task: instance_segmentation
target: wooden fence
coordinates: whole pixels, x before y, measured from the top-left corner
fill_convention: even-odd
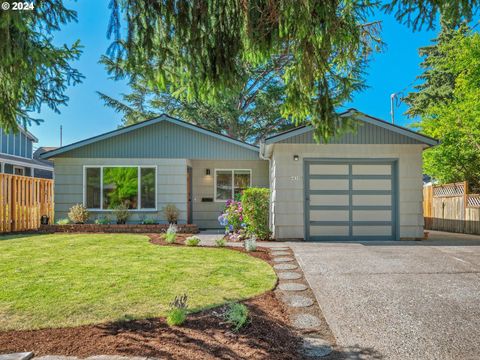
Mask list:
[[[54,219],[53,184],[53,180],[5,174],[0,174],[0,233],[3,233],[38,229],[40,225],[40,220],[43,215],[47,215],[52,223]]]
[[[441,185],[433,185],[424,186],[423,193],[423,206],[425,225],[425,229],[474,234],[480,234],[480,194],[470,194],[467,182],[456,183]]]

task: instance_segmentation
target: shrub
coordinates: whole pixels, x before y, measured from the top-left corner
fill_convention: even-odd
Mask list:
[[[151,225],[159,223],[154,219],[143,219],[142,224],[147,225]]]
[[[95,224],[103,225],[107,225],[111,223],[111,221],[109,217],[105,216],[100,216],[95,220]]]
[[[67,218],[64,218],[57,220],[56,224],[61,225],[68,225],[70,222],[71,221]]]
[[[115,213],[117,224],[125,224],[130,215],[128,211],[128,207],[125,205],[123,204],[119,204],[115,209]]]
[[[245,236],[245,228],[246,226],[244,222],[243,212],[243,208],[241,202],[232,200],[228,200],[226,204],[223,212],[218,218],[220,225],[225,226],[225,231],[228,237],[232,241],[238,241],[242,240]]]
[[[189,237],[185,240],[185,244],[188,246],[198,246],[201,240],[198,236],[192,236],[190,237]]]
[[[216,246],[219,247],[225,247],[226,245],[226,240],[223,238],[217,238],[215,241]]]
[[[72,206],[69,211],[68,216],[71,221],[76,224],[81,224],[85,223],[88,219],[89,215],[89,213],[85,207],[81,204],[77,204],[73,206]]]
[[[171,244],[175,242],[177,230],[177,226],[173,224],[170,224],[170,225],[166,232],[165,237],[165,241],[169,244]]]
[[[178,208],[173,204],[167,204],[162,210],[165,217],[167,221],[171,224],[175,224],[177,223],[180,212]]]
[[[246,251],[250,252],[251,251],[256,251],[256,246],[257,248],[256,241],[255,237],[244,240],[246,241],[244,243],[244,244]]]
[[[187,314],[188,306],[188,298],[186,294],[180,296],[176,296],[174,300],[170,305],[170,309],[167,315],[166,321],[169,326],[180,326],[185,322]]]
[[[225,314],[226,322],[230,324],[233,327],[234,331],[237,331],[247,324],[249,317],[249,313],[248,309],[244,304],[238,303],[229,304]]]
[[[266,188],[248,188],[243,191],[242,200],[244,221],[245,221],[247,228],[247,232],[262,240],[267,240],[270,238],[269,221],[269,201],[270,191]]]

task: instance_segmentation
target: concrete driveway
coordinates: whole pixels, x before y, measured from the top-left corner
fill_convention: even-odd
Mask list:
[[[294,243],[288,244],[293,248],[338,343],[344,350],[348,358],[363,359],[480,359],[480,237],[473,236],[432,232],[430,240],[419,242],[328,243]]]

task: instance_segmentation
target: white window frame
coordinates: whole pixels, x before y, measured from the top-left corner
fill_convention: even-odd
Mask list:
[[[112,212],[116,209],[103,209],[103,168],[120,167],[137,168],[138,182],[138,204],[136,209],[128,209],[129,212],[151,212],[158,211],[158,172],[157,165],[83,165],[83,204],[86,208],[87,204],[86,201],[86,170],[90,168],[95,168],[100,169],[100,208],[88,208],[88,211],[95,212]],[[141,168],[155,168],[155,208],[141,209]]]
[[[25,176],[25,169],[26,171],[25,167],[19,166],[13,166],[12,173],[13,171],[13,175],[24,176]],[[16,174],[15,171],[17,169],[18,169],[22,170],[22,174],[20,175]]]
[[[248,188],[252,186],[252,169],[236,169],[238,168],[232,169],[223,169],[219,168],[219,169],[215,168],[214,171],[214,184],[213,182],[214,188],[214,202],[222,202],[224,203],[228,200],[225,200],[217,199],[217,171],[231,171],[232,173],[232,200],[234,197],[234,172],[237,171],[248,171],[250,176]]]

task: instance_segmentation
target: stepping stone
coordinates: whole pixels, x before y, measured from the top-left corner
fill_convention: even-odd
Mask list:
[[[272,246],[271,251],[287,251],[290,249],[287,247],[273,247]]]
[[[293,326],[299,329],[312,329],[320,326],[321,324],[320,320],[317,317],[313,315],[304,313],[305,314],[298,314],[293,316],[292,322]]]
[[[291,257],[277,257],[272,259],[274,260],[272,261],[277,262],[289,262],[295,260]]]
[[[0,354],[0,360],[28,360],[32,358],[33,356],[33,352],[21,352],[19,353],[14,353],[4,354]]]
[[[294,272],[281,272],[277,274],[279,279],[282,280],[296,280],[301,278],[302,277],[300,273]]]
[[[290,296],[285,296],[282,298],[283,300],[288,306],[297,308],[300,307],[308,307],[313,305],[314,301],[310,298],[304,296],[298,295],[288,295]]]
[[[328,355],[332,352],[332,348],[329,342],[323,339],[316,337],[305,337],[303,340],[303,353],[308,357],[324,357]]]
[[[294,264],[277,264],[272,267],[277,270],[293,270],[298,268],[298,266]]]
[[[301,283],[293,283],[287,282],[289,283],[283,283],[279,284],[278,288],[283,291],[303,291],[307,289],[307,286]]]
[[[286,251],[275,251],[271,253],[273,257],[274,256],[286,256],[291,255],[290,252]]]

